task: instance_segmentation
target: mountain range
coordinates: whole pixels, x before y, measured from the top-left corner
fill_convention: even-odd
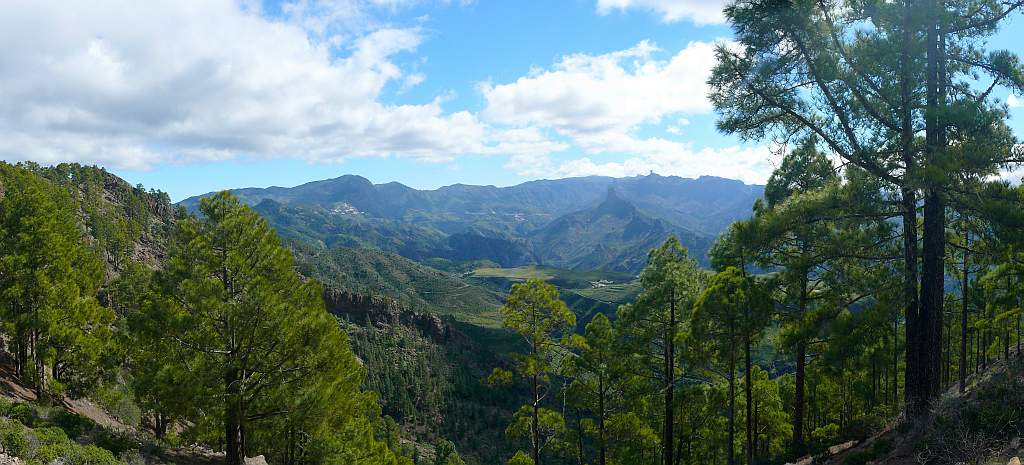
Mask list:
[[[348,175],[289,188],[278,187],[236,189],[231,192],[262,214],[284,236],[328,247],[357,247],[379,249],[419,261],[450,262],[488,261],[501,266],[541,265],[572,269],[599,269],[637,273],[644,265],[647,252],[673,233],[701,260],[716,237],[733,221],[749,216],[754,202],[763,195],[763,186],[749,185],[739,181],[707,176],[691,179],[653,175],[626,178],[588,177],[535,181],[508,187],[482,186],[458,184],[433,190],[418,190],[398,183],[374,184],[360,176]],[[202,195],[180,202],[188,209],[195,210]]]

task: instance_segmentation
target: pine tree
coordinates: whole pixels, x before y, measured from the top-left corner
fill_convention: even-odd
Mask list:
[[[744,355],[744,372],[748,374],[752,371],[750,355],[751,345],[768,323],[772,308],[770,298],[753,279],[735,267],[729,267],[715,275],[694,305],[691,327],[691,345],[704,356],[706,367],[725,366],[725,375],[729,384],[729,442],[728,463],[735,464],[735,454],[733,450],[735,431],[735,384],[737,373],[737,359],[741,350]],[[748,444],[748,464],[752,459],[752,439]],[[747,431],[752,433],[752,421],[747,421]]]
[[[228,193],[219,193],[200,202],[201,217],[179,221],[169,262],[156,279],[156,292],[150,297],[143,324],[151,325],[148,333],[162,341],[152,349],[169,352],[170,356],[156,359],[166,365],[156,373],[168,373],[166,383],[192,383],[191,397],[172,399],[187,406],[176,411],[200,411],[220,423],[228,465],[240,465],[247,451],[270,453],[288,465],[329,459],[352,464],[394,463],[398,458],[372,435],[380,414],[373,395],[359,391],[365,373],[349,349],[347,339],[339,325],[325,309],[321,289],[315,282],[303,281],[294,270],[290,252],[280,245],[276,234],[263,219]],[[164,386],[159,395],[177,392]]]
[[[465,465],[465,463],[456,450],[454,443],[447,440],[441,440],[435,447],[435,452],[434,465]]]
[[[530,385],[530,403],[521,407],[515,414],[515,421],[507,428],[507,434],[514,438],[527,438],[530,444],[529,452],[519,451],[508,463],[540,465],[542,454],[549,447],[556,449],[564,448],[557,438],[565,431],[564,417],[556,411],[541,406],[551,393],[552,376],[559,370],[556,365],[565,354],[571,329],[577,324],[575,316],[560,298],[557,287],[535,279],[513,286],[505,304],[501,309],[504,327],[520,336],[528,352],[516,355],[516,373]],[[511,375],[497,368],[491,379],[509,379]]]
[[[765,189],[765,203],[755,205],[755,218],[749,221],[752,232],[745,235],[726,235],[722,243],[736,242],[752,249],[748,256],[762,266],[780,271],[778,291],[783,297],[782,317],[788,333],[796,336],[792,345],[795,361],[795,399],[794,403],[792,452],[798,456],[804,452],[803,424],[804,416],[807,345],[816,323],[810,314],[811,305],[820,297],[822,281],[814,279],[826,264],[832,244],[832,226],[822,221],[807,221],[807,209],[790,213],[795,202],[784,205],[791,197],[815,193],[839,181],[833,165],[817,145],[817,138],[813,136],[807,138],[795,149],[784,157],[781,164],[771,175]],[[816,216],[826,216],[828,212],[815,212]]]
[[[613,404],[620,392],[621,378],[626,370],[621,352],[617,346],[617,338],[610,320],[603,314],[599,313],[587,325],[583,336],[576,338],[575,345],[579,353],[571,362],[569,374],[574,378],[568,389],[573,402],[591,412],[593,424],[588,428],[593,430],[598,451],[598,464],[606,465],[608,461],[609,438],[607,425],[609,418],[616,410]]]
[[[746,0],[727,7],[726,14],[734,28],[739,46],[723,45],[718,49],[718,63],[710,80],[712,101],[720,114],[719,128],[754,140],[770,136],[787,139],[796,134],[816,134],[831,152],[899,192],[903,227],[903,269],[907,343],[907,397],[912,411],[920,411],[938,392],[939,345],[942,327],[946,208],[960,178],[991,174],[999,165],[1019,159],[1003,122],[1005,113],[990,91],[998,85],[1021,90],[1024,73],[1015,55],[985,50],[985,39],[1022,3],[979,0],[909,0],[901,2],[867,2],[804,0],[782,3],[771,0]],[[918,256],[918,198],[924,202],[923,243]],[[992,86],[979,84],[983,75]],[[923,142],[916,135],[926,133]]]
[[[635,369],[644,369],[644,375],[656,383],[655,390],[663,394],[661,436],[662,463],[675,463],[675,389],[680,380],[679,360],[682,354],[677,349],[677,340],[681,337],[684,320],[692,304],[703,289],[706,278],[705,273],[673,235],[657,249],[652,250],[648,256],[648,263],[640,277],[642,290],[632,305],[619,307],[618,320],[627,349],[636,359]]]
[[[42,398],[51,387],[57,392],[68,386],[80,391],[93,382],[103,367],[97,365],[109,349],[113,312],[99,305],[95,295],[103,277],[103,267],[93,251],[84,245],[81,230],[74,212],[74,202],[65,192],[25,169],[0,163],[0,293],[5,304],[1,311],[7,332],[14,337],[19,375],[32,381],[37,397]],[[33,364],[29,370],[29,357]]]

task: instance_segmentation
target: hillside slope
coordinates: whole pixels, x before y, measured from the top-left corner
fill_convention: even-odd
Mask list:
[[[921,465],[987,464],[1002,465],[1024,455],[1021,439],[1024,435],[1024,360],[1017,353],[1006,360],[995,361],[988,369],[970,377],[967,390],[963,395],[954,383],[935,404],[931,411],[918,418],[910,419],[902,417],[876,434],[862,441],[855,437],[850,442],[830,448],[832,453],[815,458],[805,458],[801,464],[854,465],[872,464],[879,465]]]
[[[457,275],[436,270],[395,254],[371,249],[338,247],[327,249],[295,242],[288,245],[295,253],[296,267],[303,275],[314,278],[330,287],[368,296],[386,297],[395,301],[401,306],[431,313],[457,316],[461,320],[493,325],[499,324],[497,310],[503,301],[499,293],[468,282]]]
[[[482,234],[472,229],[449,235],[429,225],[386,218],[368,217],[360,212],[338,207],[330,209],[313,204],[287,204],[274,200],[266,199],[252,207],[269,221],[282,236],[329,247],[372,248],[395,253],[414,260],[423,260],[438,258],[451,261],[488,260],[507,266],[516,266],[532,262],[527,249],[521,242],[499,236]]]
[[[349,335],[353,349],[367,367],[366,387],[380,394],[383,413],[396,419],[404,435],[423,443],[431,443],[441,437],[453,440],[468,465],[488,465],[502,462],[511,452],[513,446],[505,440],[504,431],[516,407],[525,400],[525,391],[497,392],[483,383],[492,368],[509,364],[500,350],[518,344],[519,340],[506,331],[484,328],[413,310],[387,298],[374,298],[327,289],[324,294],[328,310],[339,317]]]
[[[129,261],[141,262],[150,267],[158,267],[166,256],[167,242],[176,217],[180,214],[171,203],[168,194],[154,190],[146,190],[139,186],[133,186],[102,168],[68,163],[47,167],[30,164],[24,166],[68,191],[78,204],[78,212],[86,233],[104,255],[111,273],[116,273]]]
[[[675,235],[697,256],[703,256],[713,239],[672,225],[666,221],[648,216],[631,203],[621,198],[614,189],[610,188],[606,198],[596,207],[572,213],[559,218],[530,235],[530,242],[541,265],[582,270],[604,270],[637,273],[645,266],[648,251],[657,247],[671,235]]]

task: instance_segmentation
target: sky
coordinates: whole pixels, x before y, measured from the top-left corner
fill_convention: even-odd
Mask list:
[[[728,0],[249,0],[48,1],[9,0],[0,5],[0,160],[44,163],[75,162],[100,165],[130,181],[168,192],[174,201],[225,188],[287,186],[354,173],[377,183],[395,181],[424,190],[457,183],[507,186],[530,180],[592,175],[631,176],[653,173],[690,177],[713,175],[763,184],[778,160],[767,142],[746,142],[718,133],[705,82],[714,63],[713,46],[731,38],[720,9]],[[992,42],[992,47],[1018,51],[1021,20],[1015,19]],[[1024,97],[1003,94],[1012,114],[1011,127],[1024,135]]]

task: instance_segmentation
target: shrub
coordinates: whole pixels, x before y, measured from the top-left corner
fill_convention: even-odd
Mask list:
[[[14,406],[14,402],[4,397],[0,397],[0,417],[9,417],[9,411]]]
[[[816,451],[824,451],[835,443],[839,436],[839,426],[833,423],[829,423],[812,431],[811,437],[812,441],[812,448]]]
[[[46,445],[63,444],[69,442],[69,438],[63,429],[55,427],[50,427],[46,428],[38,428],[34,430],[32,434],[38,441],[40,445]]]
[[[71,453],[66,458],[65,465],[120,465],[120,463],[110,451],[91,445],[75,447]]]
[[[119,384],[99,387],[93,394],[91,398],[124,424],[132,426],[140,426],[142,419],[142,412],[140,407],[136,403],[130,391],[122,385]]]
[[[82,416],[65,411],[60,411],[54,417],[53,422],[63,430],[69,438],[79,438],[93,427],[92,421]]]
[[[996,373],[984,385],[979,386],[975,400],[957,400],[946,403],[927,432],[926,438],[920,445],[920,458],[924,464],[978,463],[1002,449],[1010,438],[1020,436],[1024,431],[1024,383],[1019,375],[1020,366],[1013,366],[1010,373]]]
[[[127,465],[146,465],[145,459],[139,451],[132,449],[134,450],[125,451],[119,454],[118,457],[119,461]]]
[[[93,432],[92,442],[96,445],[116,455],[121,454],[139,447],[139,445],[129,434],[115,431],[104,428],[100,428]]]
[[[849,439],[863,440],[868,438],[884,428],[885,424],[885,419],[879,416],[869,414],[858,418],[850,422],[844,435]]]
[[[39,445],[31,456],[32,462],[44,464],[61,463],[65,465],[115,465],[120,463],[111,451],[92,445],[80,445],[68,439],[63,430],[56,428],[44,428],[33,432]]]
[[[56,444],[48,444],[39,446],[35,453],[34,457],[35,461],[45,464],[51,464],[65,458],[71,454],[70,449],[71,448],[70,441]]]
[[[0,420],[0,449],[9,455],[20,456],[28,455],[29,443],[26,433],[25,427],[17,420]]]
[[[8,417],[17,420],[22,424],[31,427],[39,420],[38,412],[30,405],[26,403],[14,403],[8,410]]]

